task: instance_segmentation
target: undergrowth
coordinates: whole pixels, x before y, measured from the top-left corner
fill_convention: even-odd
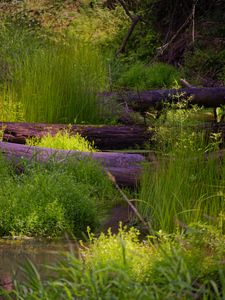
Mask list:
[[[116,198],[114,189],[108,179],[104,174],[102,169],[95,163],[87,159],[86,160],[70,161],[62,163],[51,162],[45,166],[37,165],[30,165],[25,162],[17,167],[16,173],[23,171],[18,176],[13,169],[1,158],[0,165],[1,168],[0,173],[1,178],[0,187],[0,236],[16,236],[20,235],[33,236],[45,236],[49,237],[60,236],[67,232],[79,235],[86,230],[87,226],[96,229],[104,217],[107,210],[112,204],[112,200]]]
[[[224,161],[216,152],[221,144],[222,140],[220,134],[212,134],[210,138],[206,138],[206,134],[197,128],[198,125],[193,125],[193,119],[190,123],[190,116],[199,112],[199,108],[194,107],[190,109],[187,108],[188,102],[180,100],[178,103],[166,108],[160,119],[156,128],[155,138],[156,144],[156,155],[154,164],[148,164],[144,170],[140,185],[138,206],[141,213],[149,224],[152,229],[157,231],[161,229],[167,232],[174,232],[177,228],[181,228],[192,222],[208,222],[213,224],[216,218],[224,214],[225,204],[224,205],[225,194],[224,183],[225,179],[224,175],[225,167]]]
[[[89,233],[90,244],[88,248],[81,244],[79,255],[82,259],[78,259],[73,253],[69,254],[57,264],[50,267],[54,275],[42,278],[32,263],[28,262],[23,268],[23,281],[15,281],[14,290],[10,292],[1,291],[6,299],[35,299],[39,298],[48,300],[55,299],[133,299],[150,299],[154,300],[161,299],[182,299],[186,300],[195,299],[225,299],[225,270],[222,262],[224,255],[224,234],[212,227],[193,223],[184,234],[169,235],[159,232],[157,239],[149,236],[146,241],[140,242],[138,238],[139,232],[133,228],[128,232],[121,227],[117,236],[111,233],[103,234],[98,238]]]
[[[156,63],[148,66],[143,64],[139,62],[130,66],[127,70],[123,72],[118,82],[118,86],[125,88],[129,88],[137,90],[147,90],[155,88],[170,88],[176,86],[179,78],[180,78],[180,74],[178,70],[172,66],[162,63]]]
[[[36,146],[46,148],[62,149],[67,150],[75,150],[87,152],[92,152],[96,151],[95,146],[94,148],[94,143],[91,143],[84,138],[79,134],[78,133],[74,136],[70,135],[69,131],[65,130],[61,132],[57,132],[53,137],[50,133],[46,135],[41,138],[31,138],[26,140],[26,144],[32,146]]]

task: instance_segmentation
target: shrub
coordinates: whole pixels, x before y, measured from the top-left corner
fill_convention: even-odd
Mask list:
[[[108,208],[113,204],[108,201],[114,198],[114,193],[112,185],[103,173],[100,167],[91,161],[86,160],[84,161],[70,162],[62,164],[58,164],[50,163],[46,166],[32,166],[24,165],[24,173],[20,175],[16,175],[1,163],[1,176],[7,178],[1,181],[0,188],[0,235],[17,235],[40,236],[60,236],[66,231],[79,235],[89,226],[96,229]]]
[[[94,144],[87,141],[87,140],[77,133],[75,136],[71,136],[69,132],[69,131],[64,130],[66,131],[61,132],[57,132],[55,136],[48,134],[44,136],[40,139],[36,138],[27,139],[25,143],[31,146],[37,146],[45,148],[51,148],[69,150],[76,150],[80,151],[91,152],[95,151]]]
[[[173,67],[169,65],[161,63],[156,63],[150,66],[146,66],[142,63],[137,63],[130,67],[123,73],[118,81],[119,86],[126,88],[132,88],[138,90],[143,90],[155,88],[162,88],[169,87],[167,88],[173,87],[180,76],[178,71]]]

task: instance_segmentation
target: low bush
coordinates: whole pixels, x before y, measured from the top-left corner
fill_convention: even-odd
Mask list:
[[[192,82],[194,81],[209,86],[219,82],[224,84],[225,80],[225,71],[224,67],[225,61],[225,50],[216,50],[216,52],[214,48],[205,48],[199,47],[194,52],[186,52],[185,57],[185,65],[184,69],[186,74],[189,78],[192,78]]]
[[[64,130],[66,131],[58,132],[53,136],[49,134],[48,134],[44,136],[40,139],[36,138],[27,139],[25,144],[32,146],[37,146],[45,148],[51,148],[69,150],[75,150],[87,152],[91,152],[96,151],[94,144],[89,142],[84,138],[81,135],[77,134],[75,136],[71,136],[69,132],[69,131]]]
[[[112,185],[103,173],[100,167],[91,161],[87,160],[64,163],[65,164],[50,163],[46,166],[39,166],[37,165],[29,166],[25,164],[19,168],[24,169],[22,175],[16,175],[2,160],[1,167],[1,177],[5,178],[0,182],[0,236],[6,236],[24,235],[31,236],[60,236],[66,232],[70,232],[76,235],[80,235],[89,226],[94,229],[98,227],[108,208],[111,207],[115,194]]]
[[[123,73],[118,81],[119,86],[126,88],[130,88],[138,90],[146,90],[154,88],[169,88],[174,86],[177,84],[176,82],[180,77],[179,71],[175,68],[173,66],[161,63],[156,63],[152,65],[146,66],[142,63],[136,63],[130,67]]]

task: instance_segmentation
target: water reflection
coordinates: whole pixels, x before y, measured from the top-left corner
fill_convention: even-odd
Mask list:
[[[66,240],[55,241],[51,241],[25,240],[0,240],[0,285],[4,287],[5,289],[10,290],[12,289],[12,279],[13,273],[18,279],[21,275],[20,266],[22,265],[29,259],[34,263],[40,273],[44,275],[45,270],[44,265],[48,264],[52,264],[58,261],[63,257],[62,253],[68,252],[71,248],[76,249],[77,247],[77,243]]]

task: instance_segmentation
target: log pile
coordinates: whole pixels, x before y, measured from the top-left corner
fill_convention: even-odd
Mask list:
[[[150,140],[153,134],[153,130],[148,131],[144,126],[112,126],[104,125],[100,126],[84,125],[73,125],[71,126],[59,124],[14,123],[2,123],[3,133],[3,140],[11,143],[0,142],[0,150],[7,158],[16,162],[22,158],[29,160],[35,159],[42,164],[54,156],[54,161],[64,161],[68,158],[77,159],[86,158],[90,158],[100,163],[104,170],[112,174],[120,186],[128,186],[133,187],[137,185],[141,173],[142,163],[146,160],[142,155],[136,154],[132,154],[105,152],[98,152],[92,153],[41,148],[21,145],[25,143],[26,139],[34,137],[39,138],[47,134],[55,135],[59,131],[68,130],[72,136],[78,133],[90,141],[94,141],[95,146],[101,150],[108,150],[129,148],[137,146],[142,146],[145,142]],[[197,104],[201,106],[210,107],[214,108],[225,104],[225,88],[193,88],[191,87],[178,90],[160,90],[146,91],[138,93],[133,92],[115,93],[104,93],[103,97],[115,97],[120,101],[124,101],[133,109],[137,111],[143,112],[147,111],[150,107],[157,108],[164,102],[176,102],[182,97],[188,100],[190,104]],[[225,139],[225,124],[213,125],[209,124],[204,128],[200,128],[200,130],[206,129],[206,132],[222,132],[223,139]]]
[[[71,135],[74,135],[78,133],[89,141],[94,143],[95,147],[101,150],[116,150],[129,148],[138,146],[141,147],[147,141],[151,138],[152,132],[148,130],[143,126],[127,126],[121,125],[115,126],[103,125],[99,126],[87,125],[73,125],[69,126],[64,124],[50,124],[24,123],[6,122],[2,122],[0,127],[3,131],[3,141],[8,142],[21,144],[25,144],[26,139],[35,137],[36,138],[42,137],[48,134],[54,135],[58,132],[64,130],[68,130]]]
[[[0,142],[0,150],[5,157],[11,161],[16,165],[23,159],[30,161],[34,160],[40,163],[44,163],[52,159],[57,162],[65,162],[69,159],[81,159],[88,158],[92,159],[97,162],[103,167],[105,171],[110,172],[114,176],[116,181],[120,186],[136,187],[139,177],[141,173],[141,165],[145,160],[143,156],[138,154],[130,154],[102,152],[86,152],[72,151],[43,148],[10,143]]]

